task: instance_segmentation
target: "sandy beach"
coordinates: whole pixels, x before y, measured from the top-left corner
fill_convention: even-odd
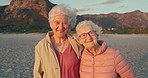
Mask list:
[[[45,34],[41,34],[33,33],[31,34],[0,34],[0,78],[32,78],[33,76],[34,54],[34,47],[38,42],[40,40],[45,36]],[[119,49],[121,53],[125,56],[126,59],[133,68],[136,74],[136,78],[147,78],[148,76],[148,35],[137,35],[133,34],[129,35],[125,34],[121,35],[114,34],[116,35],[108,34],[107,35],[103,35],[99,38],[102,40],[106,41],[108,45],[114,48]]]

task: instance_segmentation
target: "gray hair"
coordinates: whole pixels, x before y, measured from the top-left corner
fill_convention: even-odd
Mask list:
[[[51,9],[52,10],[48,13],[49,19],[48,18],[49,22],[53,21],[54,17],[58,15],[64,15],[68,16],[68,24],[69,24],[71,29],[75,27],[76,22],[77,10],[73,8],[70,8],[69,6],[63,4],[57,5]]]
[[[77,36],[81,35],[78,33],[78,32],[80,28],[82,28],[83,25],[88,24],[93,28],[93,31],[95,31],[97,35],[103,34],[102,33],[102,27],[100,27],[91,21],[83,20],[85,21],[83,21],[79,23],[78,24],[76,27]]]

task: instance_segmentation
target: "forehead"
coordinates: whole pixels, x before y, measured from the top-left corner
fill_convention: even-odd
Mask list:
[[[58,15],[53,17],[54,19],[52,20],[57,21],[68,21],[68,16],[64,15]]]
[[[83,25],[82,25],[78,31],[79,34],[91,32],[89,31],[93,31],[93,29],[91,25],[89,24],[85,24]]]

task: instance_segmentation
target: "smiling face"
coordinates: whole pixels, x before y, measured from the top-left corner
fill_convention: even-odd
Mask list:
[[[82,25],[82,26],[78,31],[80,44],[81,43],[85,48],[89,49],[93,48],[98,44],[97,41],[97,36],[95,32],[91,26],[92,25],[86,24]]]
[[[65,37],[65,36],[67,32],[69,27],[68,20],[68,16],[64,15],[58,15],[54,17],[52,18],[54,18],[53,21],[50,22],[50,26],[52,29],[54,33],[54,35],[61,38],[61,37]]]

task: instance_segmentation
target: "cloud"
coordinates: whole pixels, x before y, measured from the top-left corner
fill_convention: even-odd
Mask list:
[[[77,10],[79,13],[88,12],[93,12],[99,10],[99,8],[77,8]]]
[[[111,4],[116,3],[122,1],[120,0],[103,0],[101,1],[89,4],[83,5],[86,7],[87,6],[91,6],[104,4]]]
[[[94,12],[94,9],[90,8],[78,8],[78,10],[77,8],[78,14],[82,15],[80,14],[86,14]]]
[[[103,0],[99,2],[96,3],[99,4],[107,4],[116,3],[120,1],[121,0]]]
[[[97,11],[101,8],[77,8],[78,13],[81,14],[85,14],[96,13],[96,11]]]
[[[129,7],[125,5],[121,5],[123,6],[120,6],[116,8],[115,9],[115,10],[128,8]]]
[[[91,8],[77,8],[78,12],[84,12],[92,10]]]

